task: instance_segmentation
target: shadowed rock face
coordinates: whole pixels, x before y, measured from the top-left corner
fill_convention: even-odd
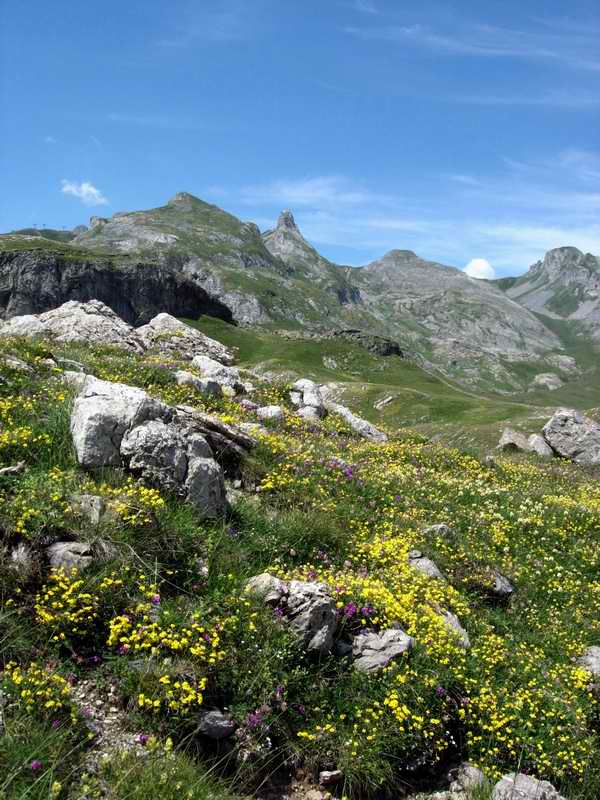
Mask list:
[[[194,319],[204,314],[232,321],[232,314],[229,308],[181,272],[156,264],[117,262],[91,258],[76,258],[54,253],[33,251],[0,253],[0,312],[5,319],[20,315],[41,313],[58,307],[70,300],[85,302],[95,299],[103,302],[128,323],[138,325],[146,323],[160,312]]]

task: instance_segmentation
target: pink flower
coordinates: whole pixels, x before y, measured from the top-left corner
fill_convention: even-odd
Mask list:
[[[35,759],[30,763],[30,767],[32,771],[36,771],[42,768],[42,762],[36,759]]]

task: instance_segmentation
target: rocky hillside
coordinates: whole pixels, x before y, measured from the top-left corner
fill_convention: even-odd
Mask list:
[[[153,303],[144,317],[160,310],[194,318],[191,311],[180,311],[171,287],[176,274],[184,287],[194,283],[204,294],[204,311],[247,325],[259,325],[321,334],[347,328],[387,337],[423,366],[469,386],[502,392],[526,391],[536,373],[547,375],[563,351],[562,339],[521,303],[509,296],[520,289],[515,282],[506,296],[501,287],[468,278],[462,271],[424,260],[409,251],[395,250],[363,268],[347,268],[327,261],[304,239],[289,210],[282,213],[275,228],[261,235],[258,228],[186,193],[179,193],[161,208],[113,215],[111,219],[92,217],[89,229],[74,231],[70,242],[54,242],[25,234],[0,237],[0,250],[5,252],[4,290],[0,297],[8,315],[28,310],[44,310],[68,299],[101,299],[129,318],[140,314],[143,302],[126,312],[122,298],[134,293],[140,273],[156,271],[158,286],[168,278],[163,308]],[[73,264],[63,290],[45,291],[48,268],[32,269],[32,262],[43,262],[43,248],[62,248],[62,255]],[[102,267],[89,265],[108,261],[114,269],[107,282]],[[138,266],[132,283],[131,264]],[[23,289],[20,274],[27,273]],[[24,255],[29,246],[34,252]]]
[[[563,247],[549,251],[542,260],[533,265],[525,275],[511,281],[505,288],[507,295],[529,309],[552,318],[581,321],[594,339],[600,342],[600,258],[589,253],[585,254],[573,247]]]
[[[38,316],[5,321],[0,330],[0,785],[5,800],[151,800],[233,800],[244,797],[299,800],[411,798],[426,800],[596,800],[600,792],[599,700],[600,696],[599,490],[600,426],[579,414],[559,412],[543,429],[546,444],[566,457],[552,462],[510,448],[477,458],[440,445],[408,429],[376,427],[336,400],[330,385],[309,379],[291,362],[289,380],[268,379],[235,366],[236,351],[163,313],[135,330],[100,302],[71,302]]]

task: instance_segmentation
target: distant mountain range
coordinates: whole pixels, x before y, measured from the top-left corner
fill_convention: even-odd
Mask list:
[[[338,329],[355,329],[393,339],[420,364],[467,385],[503,392],[525,391],[538,374],[556,373],[560,381],[576,369],[565,348],[562,324],[570,326],[570,334],[600,341],[600,259],[569,246],[550,251],[522,277],[488,281],[474,280],[458,269],[423,260],[409,250],[393,250],[364,267],[354,268],[331,263],[304,239],[289,210],[281,213],[276,227],[261,234],[259,228],[187,193],[179,193],[158,209],[114,214],[111,218],[91,217],[89,229],[82,225],[71,232],[27,229],[0,236],[0,302],[7,315],[42,311],[45,304],[71,298],[85,300],[90,291],[129,317],[143,320],[151,308],[163,306],[184,317],[194,313],[215,314],[242,324],[288,329],[314,336]],[[168,286],[172,296],[161,298],[161,285]],[[110,274],[121,287],[115,292],[110,287]],[[153,266],[162,277],[149,275]]]

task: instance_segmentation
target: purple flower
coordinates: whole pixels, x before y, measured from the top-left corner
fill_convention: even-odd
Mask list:
[[[143,746],[147,744],[149,737],[147,734],[140,733],[136,738],[137,742]]]
[[[255,728],[261,725],[263,721],[263,716],[260,711],[256,711],[249,714],[246,721],[250,728]]]
[[[365,606],[360,609],[360,612],[361,616],[368,617],[372,615],[374,610],[371,607]]]
[[[439,685],[436,689],[436,694],[438,697],[442,697],[446,696],[447,693],[444,687],[440,686]]]
[[[92,656],[88,659],[89,664],[94,665],[100,664],[102,660],[100,656],[96,655]]]
[[[34,759],[30,764],[30,768],[32,771],[36,771],[42,768],[42,762],[36,759]]]
[[[130,647],[128,644],[124,644],[119,647],[118,652],[119,654],[124,655],[129,651]]]
[[[61,723],[61,721],[57,719],[56,719],[52,721],[51,725],[53,729],[57,729],[60,727]]]
[[[151,601],[152,605],[156,606],[160,604],[161,600],[161,598],[159,594],[155,594],[151,597]]]
[[[347,603],[343,610],[344,615],[349,618],[355,616],[358,610],[357,606],[351,601]]]
[[[274,613],[277,618],[281,619],[284,615],[284,609],[279,606],[274,609]]]

